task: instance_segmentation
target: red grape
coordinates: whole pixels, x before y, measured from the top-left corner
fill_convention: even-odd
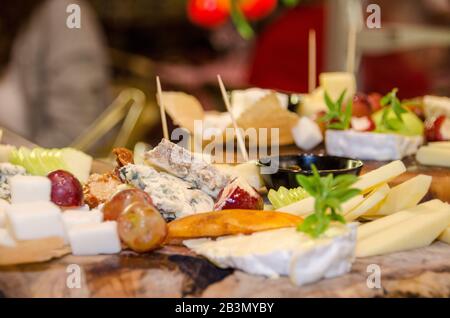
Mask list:
[[[56,171],[52,172],[47,176],[51,182],[51,201],[60,206],[64,207],[77,206],[81,206],[83,203],[83,190],[81,184],[77,178],[69,172],[61,170]]]

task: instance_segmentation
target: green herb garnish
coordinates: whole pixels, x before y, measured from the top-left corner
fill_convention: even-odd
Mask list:
[[[320,176],[315,165],[311,165],[313,175],[309,176],[297,175],[297,181],[311,196],[315,198],[314,213],[308,216],[297,228],[297,230],[308,234],[314,238],[316,238],[326,231],[331,221],[337,221],[345,224],[345,219],[339,214],[342,210],[341,204],[360,194],[360,190],[355,188],[349,187],[357,181],[357,176],[351,175],[341,175],[334,177],[331,173],[325,177]]]
[[[403,120],[402,115],[403,113],[407,113],[408,111],[397,97],[398,88],[394,88],[394,89],[383,97],[380,101],[381,106],[383,106],[383,110],[381,122],[383,126],[393,130],[399,130],[403,124]],[[395,114],[395,118],[390,118],[389,114],[391,111]]]
[[[328,109],[327,115],[323,116],[321,120],[327,123],[327,127],[330,129],[345,130],[349,128],[351,119],[352,111],[352,102],[350,99],[347,105],[344,110],[343,103],[345,97],[346,91],[345,89],[340,95],[337,101],[332,101],[326,90],[324,96],[325,102]]]

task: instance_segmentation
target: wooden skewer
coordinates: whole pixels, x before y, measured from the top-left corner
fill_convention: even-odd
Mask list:
[[[157,101],[160,109],[161,119],[163,131],[163,135],[165,139],[170,140],[168,131],[166,113],[165,109],[165,105],[163,101],[161,84],[160,81],[159,76],[156,77],[157,89]]]
[[[308,48],[308,92],[311,93],[316,87],[316,34],[315,30],[311,29],[310,31],[309,29]]]
[[[224,103],[230,116],[235,130],[239,148],[242,155],[246,163],[249,160],[248,155],[243,137],[240,129],[239,128],[232,112],[230,102],[224,85],[220,75],[217,75],[218,80]]]
[[[349,27],[347,46],[347,72],[352,73],[354,73],[355,69],[356,48],[356,26],[352,22]]]

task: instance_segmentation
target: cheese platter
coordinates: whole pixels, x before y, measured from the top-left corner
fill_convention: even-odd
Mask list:
[[[116,163],[108,165],[98,162],[85,153],[72,148],[48,149],[37,147],[5,131],[1,145],[0,184],[0,290],[3,295],[32,297],[45,296],[218,296],[222,297],[281,296],[378,296],[387,290],[386,296],[406,295],[405,287],[417,278],[436,285],[435,295],[446,297],[450,295],[450,268],[444,262],[450,252],[448,235],[450,226],[449,184],[450,172],[447,167],[449,143],[442,138],[442,125],[433,121],[431,129],[397,98],[395,89],[379,100],[380,109],[363,118],[375,127],[358,131],[358,119],[351,118],[352,106],[358,105],[354,98],[348,98],[348,107],[344,109],[346,88],[340,92],[339,85],[352,85],[352,77],[326,74],[320,80],[326,88],[312,93],[321,95],[328,110],[319,119],[289,112],[299,118],[298,127],[292,127],[291,136],[298,146],[285,146],[280,149],[278,162],[302,159],[286,166],[278,166],[275,176],[283,170],[290,182],[275,186],[264,177],[262,161],[247,161],[236,164],[218,164],[166,138],[152,148],[136,146],[134,151],[123,148],[113,149]],[[66,274],[71,263],[85,271],[81,290],[73,291],[60,281],[56,287],[41,288],[37,285],[53,284]],[[315,154],[301,154],[299,133],[312,134],[306,127],[311,127],[322,135],[325,145],[314,148]],[[383,285],[374,291],[367,282],[370,265],[376,264],[392,292]],[[430,291],[420,284],[409,291],[412,295],[427,296]],[[143,284],[158,285],[161,279],[168,285],[153,290],[142,288]],[[260,284],[274,286],[261,294],[254,292]],[[430,142],[424,146],[426,132],[437,129],[439,133],[427,138]],[[166,103],[171,97],[159,91],[159,103]],[[240,143],[240,154],[247,158],[245,143]],[[107,280],[114,278],[120,281],[118,285],[108,285]],[[234,94],[245,102],[248,93]],[[230,115],[237,132],[239,121]],[[380,148],[391,149],[386,153],[374,150]],[[54,280],[46,277],[49,272],[54,274]],[[23,285],[28,278],[31,289]],[[334,101],[328,92],[338,96]]]

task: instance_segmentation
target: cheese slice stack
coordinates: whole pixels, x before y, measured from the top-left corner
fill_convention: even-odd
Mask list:
[[[423,247],[430,245],[450,224],[450,205],[437,200],[433,200],[408,210],[402,211],[359,227],[358,232],[358,241],[356,249],[356,257],[362,257],[380,255]]]

